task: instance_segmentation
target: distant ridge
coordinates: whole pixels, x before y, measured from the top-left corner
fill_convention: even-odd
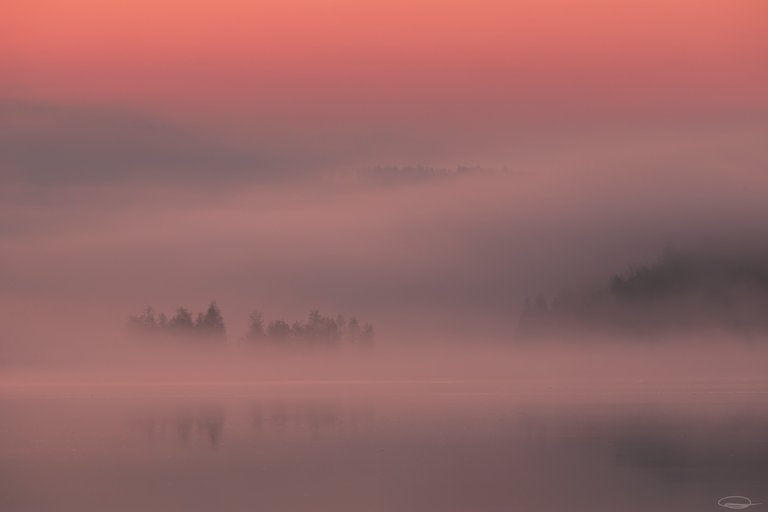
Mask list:
[[[768,333],[768,251],[729,253],[724,250],[709,251],[667,251],[652,264],[632,266],[622,273],[612,276],[605,285],[589,293],[563,293],[550,299],[542,296],[526,300],[518,325],[518,334],[524,338],[559,335],[578,332],[648,336],[706,330],[717,330],[739,335],[755,336]]]

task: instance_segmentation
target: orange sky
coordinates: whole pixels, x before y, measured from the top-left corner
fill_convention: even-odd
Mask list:
[[[768,3],[761,0],[524,0],[513,1],[475,0],[285,0],[269,2],[238,0],[5,0],[3,9],[0,88],[12,96],[73,101],[93,101],[148,106],[168,111],[185,110],[263,114],[336,112],[351,116],[390,112],[392,108],[460,106],[471,101],[483,112],[534,102],[552,105],[603,105],[646,108],[672,105],[751,108],[768,106]]]

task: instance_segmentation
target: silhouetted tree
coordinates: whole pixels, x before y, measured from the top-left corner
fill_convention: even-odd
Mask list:
[[[180,333],[191,333],[193,330],[195,325],[191,313],[185,308],[179,308],[169,322],[169,326],[176,331]]]
[[[274,340],[281,341],[286,340],[290,336],[291,332],[291,326],[282,320],[277,320],[270,322],[267,329],[267,333],[270,338]]]
[[[195,326],[198,333],[202,337],[208,339],[222,340],[225,336],[225,326],[223,317],[220,310],[215,302],[211,302],[208,308],[204,314],[198,314],[198,318]]]
[[[305,327],[305,331],[304,335],[307,339],[329,343],[337,342],[341,338],[341,333],[336,322],[333,318],[323,316],[318,310],[314,310],[309,313],[308,321]]]
[[[264,328],[262,315],[259,311],[255,311],[251,313],[249,320],[249,328],[247,333],[246,338],[251,341],[259,341],[264,339],[266,335]]]
[[[299,321],[293,321],[290,326],[290,338],[294,340],[300,340],[306,338],[306,326]]]
[[[129,328],[134,335],[139,335],[144,336],[156,333],[158,328],[154,310],[150,305],[139,315],[129,317]]]
[[[357,318],[353,317],[349,320],[345,335],[345,339],[349,342],[354,343],[360,340],[361,333],[361,329]]]

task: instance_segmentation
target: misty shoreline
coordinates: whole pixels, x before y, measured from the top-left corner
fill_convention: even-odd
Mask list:
[[[533,385],[543,390],[553,386],[568,390],[568,383],[603,383],[610,388],[630,383],[643,384],[680,382],[692,385],[720,382],[761,384],[768,391],[763,362],[768,359],[768,347],[760,345],[742,345],[716,340],[687,339],[661,345],[614,344],[558,342],[548,341],[536,346],[503,347],[489,345],[471,348],[441,345],[424,348],[378,348],[372,352],[312,352],[254,351],[244,347],[232,350],[188,350],[184,347],[148,348],[125,343],[118,353],[114,348],[79,358],[72,355],[42,358],[22,365],[5,366],[0,374],[0,385],[28,384],[65,385],[69,382],[98,383],[124,383],[128,385],[202,383],[213,385],[297,385],[314,382],[323,385],[348,385],[353,389],[356,383],[382,383],[446,384],[501,383],[508,385]]]

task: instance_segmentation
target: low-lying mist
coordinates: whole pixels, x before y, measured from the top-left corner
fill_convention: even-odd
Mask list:
[[[574,336],[516,344],[474,339],[451,344],[440,338],[403,340],[391,345],[381,343],[363,350],[352,347],[326,349],[256,347],[242,341],[212,346],[177,343],[146,345],[123,339],[72,340],[60,338],[56,347],[40,352],[6,352],[2,370],[2,384],[8,392],[62,391],[77,392],[94,389],[128,390],[143,385],[172,392],[178,386],[215,386],[211,392],[233,393],[250,391],[307,396],[330,394],[373,396],[380,394],[496,394],[500,396],[609,397],[624,393],[650,393],[657,399],[659,390],[708,394],[735,391],[748,394],[762,386],[768,347],[762,343],[746,343],[740,338],[697,336],[667,338],[663,343],[639,343],[635,340],[618,338],[598,340]]]
[[[373,348],[354,355],[339,347],[306,356],[314,360],[369,359],[372,373],[384,354],[404,354],[425,346],[421,360],[448,358],[441,346],[465,355],[492,345],[516,362],[519,351],[540,350],[547,355],[592,353],[590,339],[604,346],[633,344],[639,330],[645,339],[725,340],[734,346],[761,342],[764,295],[762,235],[768,215],[762,192],[766,185],[752,129],[750,138],[685,135],[677,145],[654,138],[580,140],[577,149],[562,146],[551,158],[519,159],[509,166],[500,157],[484,165],[461,167],[454,164],[372,166],[377,177],[395,171],[396,185],[359,178],[359,174],[316,169],[282,181],[146,182],[45,184],[11,183],[4,193],[1,253],[3,331],[0,360],[6,369],[43,361],[95,366],[103,359],[111,365],[168,363],[177,368],[176,358],[200,359],[202,367],[218,359],[247,367],[274,348],[248,349],[247,338],[254,312],[262,315],[266,332],[271,322],[284,319],[286,337],[296,336],[291,324],[306,325],[310,311],[335,320],[337,312],[376,327]],[[152,346],[126,338],[126,320],[150,306],[171,316],[180,308],[194,312],[215,301],[226,321],[222,347],[190,347],[181,342]],[[695,261],[721,253],[726,267],[703,266],[726,276],[726,288],[701,284],[685,270],[653,288],[670,273],[657,259],[671,248]],[[577,314],[557,312],[532,323],[559,325],[556,329],[526,327],[526,308],[535,309],[538,295],[544,297],[548,312],[570,295],[589,305]],[[752,154],[730,174],[727,154]],[[415,356],[398,355],[388,367],[394,373]],[[749,279],[735,278],[744,264],[755,270]],[[414,169],[422,174],[412,182],[401,177]],[[625,273],[628,266],[646,271]]]

